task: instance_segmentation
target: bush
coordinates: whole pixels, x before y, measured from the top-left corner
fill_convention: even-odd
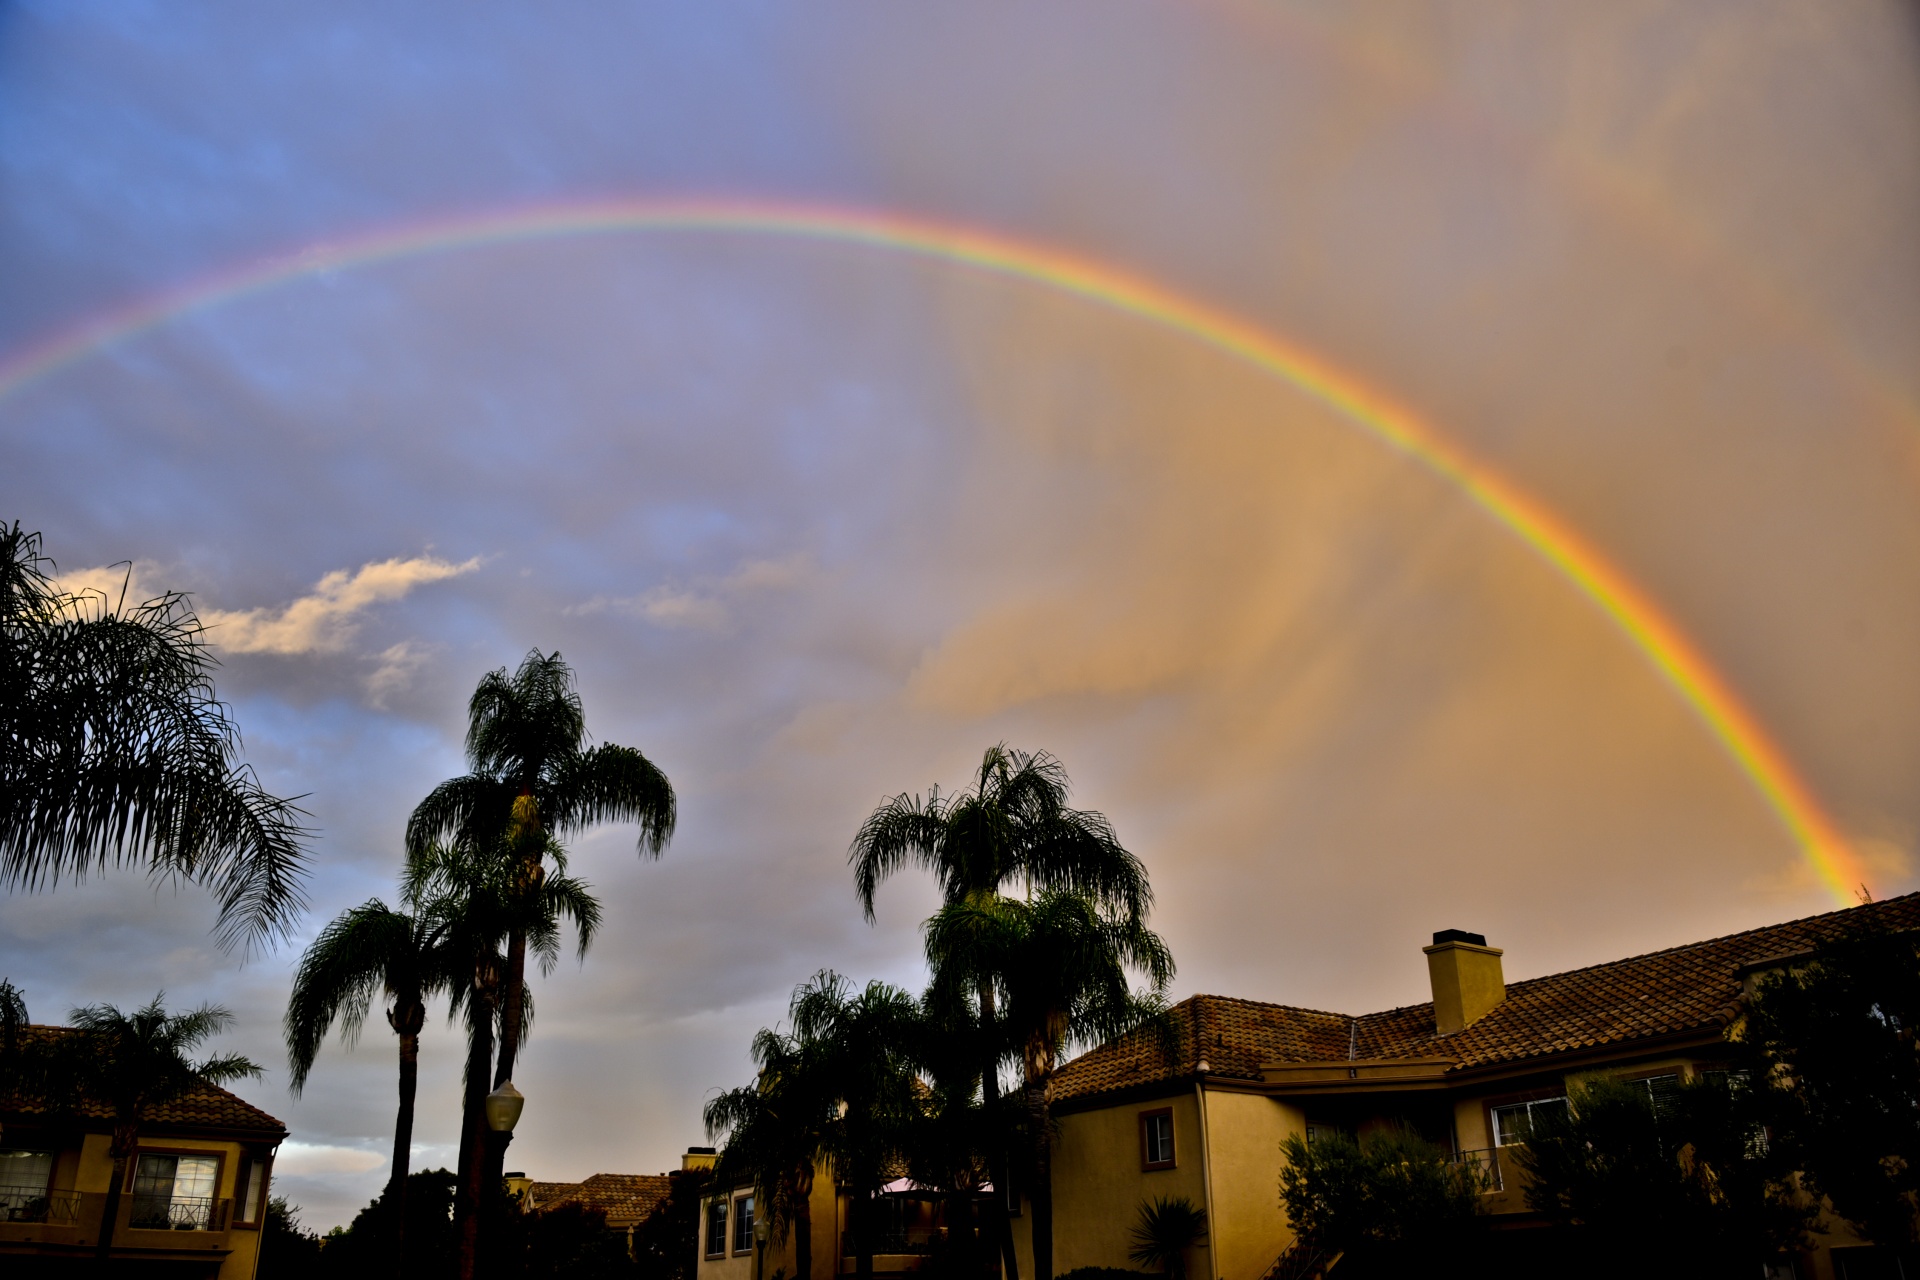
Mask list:
[[[273,1196],[269,1201],[260,1236],[260,1257],[256,1273],[257,1280],[317,1280],[321,1275],[322,1239],[303,1227],[298,1220],[299,1206],[291,1205],[285,1196]]]
[[[1317,1138],[1311,1147],[1297,1134],[1281,1144],[1286,1163],[1280,1178],[1280,1197],[1295,1231],[1311,1245],[1328,1253],[1344,1253],[1339,1269],[1343,1280],[1407,1274],[1444,1275],[1473,1255],[1482,1226],[1480,1195],[1488,1187],[1485,1173],[1474,1163],[1455,1164],[1444,1150],[1409,1131],[1396,1129],[1374,1133],[1359,1141],[1338,1132]]]
[[[1087,1266],[1074,1269],[1056,1276],[1054,1280],[1142,1280],[1143,1273],[1126,1269],[1094,1266]]]

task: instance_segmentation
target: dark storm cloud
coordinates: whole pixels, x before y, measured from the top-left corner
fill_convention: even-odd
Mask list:
[[[269,786],[307,798],[319,830],[310,927],[391,885],[404,816],[429,786],[459,769],[463,700],[482,671],[558,647],[578,670],[594,735],[646,749],[680,788],[681,828],[663,861],[642,863],[622,829],[581,840],[573,866],[602,894],[610,924],[589,957],[541,982],[514,1165],[551,1178],[666,1168],[698,1131],[700,1099],[744,1077],[746,1040],[817,967],[914,984],[924,882],[888,884],[870,929],[854,904],[843,855],[856,824],[887,793],[958,783],[991,741],[1052,748],[1151,866],[1181,987],[1359,1010],[1420,998],[1419,940],[1437,926],[1484,928],[1526,975],[1823,907],[1788,837],[1700,723],[1583,597],[1457,493],[1278,382],[1185,339],[1035,287],[850,248],[682,235],[532,242],[328,272],[178,319],[0,399],[5,514],[42,530],[67,571],[123,560],[233,622],[222,680]],[[1728,673],[1861,842],[1882,893],[1907,887],[1920,810],[1920,588],[1911,348],[1920,328],[1920,169],[1911,20],[1896,10],[1653,4],[1506,18],[1479,8],[1008,6],[547,10],[23,5],[0,23],[0,352],[134,294],[280,250],[445,211],[614,192],[733,192],[915,209],[1104,256],[1270,324],[1429,415],[1552,504],[1647,586]],[[209,903],[122,875],[0,902],[0,960],[42,1018],[91,1000],[224,1000],[241,1016],[231,1046],[273,1063],[292,951],[243,966],[208,945]],[[392,1107],[392,1044],[372,1028],[354,1053],[330,1046],[297,1103],[278,1074],[252,1094],[295,1129],[280,1171],[316,1226],[341,1221],[378,1186]],[[437,1027],[425,1049],[419,1162],[451,1160],[457,1048]],[[341,605],[368,565],[473,566]]]

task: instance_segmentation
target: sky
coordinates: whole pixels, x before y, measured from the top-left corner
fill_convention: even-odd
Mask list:
[[[375,1017],[355,1048],[329,1043],[302,1097],[290,1096],[277,1026],[301,946],[335,913],[394,889],[407,813],[437,782],[461,772],[465,698],[483,673],[555,649],[576,669],[593,738],[642,749],[678,789],[679,829],[657,863],[619,826],[578,838],[571,863],[605,904],[604,934],[536,983],[537,1021],[516,1082],[530,1099],[507,1164],[544,1180],[676,1168],[707,1096],[750,1079],[748,1040],[820,968],[917,987],[930,884],[903,872],[863,919],[845,860],[859,822],[888,795],[959,786],[990,744],[1049,750],[1149,868],[1180,997],[1199,991],[1358,1013],[1425,999],[1424,942],[1443,927],[1483,932],[1520,979],[1833,908],[1839,896],[1701,706],[1572,575],[1458,482],[1293,380],[1193,331],[1034,276],[762,226],[563,230],[554,211],[615,202],[727,202],[937,225],[1126,277],[1322,362],[1551,515],[1673,625],[1846,841],[1849,877],[1882,898],[1920,886],[1920,8],[1868,0],[1554,6],[1303,2],[522,6],[10,3],[0,17],[0,517],[40,531],[67,581],[189,591],[212,629],[248,761],[313,815],[311,907],[287,945],[250,957],[217,948],[208,896],[122,872],[0,898],[0,966],[42,1021],[83,1003],[225,1004],[237,1022],[218,1043],[270,1068],[239,1092],[289,1124],[276,1179],[314,1229],[346,1222],[383,1182],[394,1106],[394,1042]],[[452,1163],[459,1048],[436,1009],[424,1047],[415,1167]],[[490,220],[520,233],[460,243],[425,230]]]

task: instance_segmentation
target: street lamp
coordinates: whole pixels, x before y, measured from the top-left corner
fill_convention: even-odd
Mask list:
[[[510,1135],[518,1122],[525,1104],[525,1098],[510,1081],[506,1081],[487,1095],[484,1101],[484,1113],[489,1129],[497,1133]]]
[[[769,1233],[769,1225],[767,1219],[756,1212],[756,1218],[753,1225],[756,1252],[755,1257],[755,1280],[759,1280],[764,1270],[764,1252]]]

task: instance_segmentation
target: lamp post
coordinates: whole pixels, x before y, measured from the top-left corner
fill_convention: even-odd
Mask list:
[[[766,1217],[758,1212],[759,1207],[756,1203],[755,1208],[756,1212],[753,1227],[753,1234],[755,1242],[755,1280],[761,1280],[764,1267],[764,1251],[769,1233],[769,1226]]]
[[[525,1099],[509,1079],[484,1098],[484,1109],[487,1125],[492,1132],[503,1135],[499,1140],[503,1145],[511,1139],[512,1132],[519,1120],[525,1104]]]

